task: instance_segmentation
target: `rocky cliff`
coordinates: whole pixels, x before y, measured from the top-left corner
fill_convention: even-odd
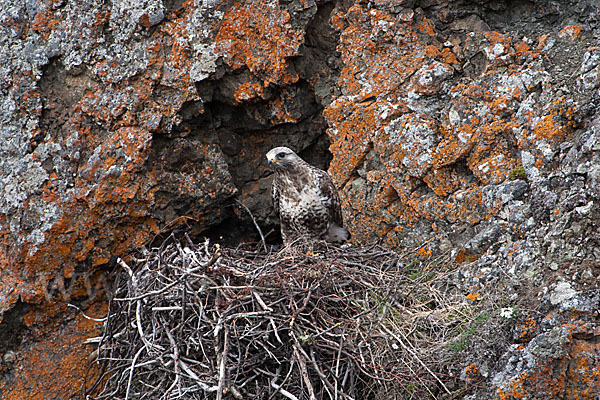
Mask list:
[[[415,249],[421,260],[445,253],[464,266],[455,281],[475,303],[501,282],[511,289],[504,305],[522,308],[514,314],[514,328],[493,353],[474,345],[463,371],[465,381],[485,382],[485,396],[492,398],[594,398],[599,391],[600,357],[599,291],[600,267],[600,10],[596,1],[502,0],[245,1],[157,0],[130,1],[0,0],[0,119],[0,396],[7,399],[76,398],[89,373],[83,341],[101,326],[83,315],[102,317],[107,306],[102,302],[117,257],[126,257],[129,251],[180,228],[232,242],[246,239],[254,231],[251,220],[235,201],[243,202],[265,229],[276,224],[269,200],[269,178],[263,154],[274,145],[289,145],[308,161],[329,170],[341,191],[346,221],[356,244],[378,240],[395,249]]]

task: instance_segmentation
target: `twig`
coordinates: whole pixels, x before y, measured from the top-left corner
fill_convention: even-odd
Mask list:
[[[211,392],[211,388],[208,385],[201,381],[201,380],[190,368],[182,359],[179,359],[178,363],[182,370],[196,382],[203,390]]]
[[[142,327],[141,308],[141,301],[136,301],[135,311],[136,325],[138,333],[145,347],[147,352],[150,354],[152,350],[153,346],[147,339],[145,335]],[[165,348],[157,344],[155,344],[161,351]]]
[[[307,388],[310,400],[316,400],[314,393],[314,389],[309,377],[308,372],[305,361],[303,357],[300,353],[303,351],[296,341],[293,346],[294,355],[299,365],[301,373],[302,379]]]
[[[339,345],[337,353],[336,361],[334,378],[335,382],[335,387],[334,396],[336,400],[338,399],[338,394],[339,386],[338,382],[339,372],[340,361],[341,357],[341,353],[344,341],[344,335],[342,335],[342,337],[340,341],[339,340]]]
[[[243,207],[246,210],[250,217],[259,234],[261,238],[261,242],[263,246],[263,248],[266,254],[268,252],[264,235],[263,235],[262,231],[252,213],[246,205],[245,205],[240,201],[236,199],[236,203]]]
[[[134,372],[136,362],[138,358],[141,354],[144,349],[143,347],[138,350],[133,359],[129,368],[129,374],[126,391],[125,398],[125,400],[129,399],[130,390]]]
[[[281,368],[278,368],[276,374],[271,381],[270,385],[280,393],[291,400],[299,400],[298,398],[289,392],[282,388],[282,386],[276,383],[280,373]]]
[[[153,400],[159,398],[184,399],[265,398],[350,400],[360,393],[361,398],[370,398],[383,390],[408,390],[406,382],[414,384],[414,390],[433,399],[448,392],[437,371],[448,355],[443,345],[453,333],[453,318],[472,321],[474,313],[463,304],[464,294],[448,281],[451,270],[445,268],[434,276],[424,274],[410,279],[399,254],[378,246],[314,247],[308,255],[303,248],[291,248],[282,253],[266,252],[263,246],[241,244],[233,249],[223,248],[207,240],[195,246],[188,237],[171,236],[160,247],[141,251],[129,264],[120,260],[102,337],[88,340],[96,346],[97,362],[102,369],[96,396],[88,396],[90,400],[126,399]],[[411,266],[411,272],[419,266],[435,269],[436,260]],[[397,343],[402,350],[398,353],[388,350]],[[435,313],[431,312],[431,303],[436,303]]]
[[[382,325],[383,329],[389,334],[397,340],[400,345],[412,355],[427,371],[443,388],[447,394],[451,394],[450,390],[444,384],[435,373],[433,373],[429,367],[422,361],[410,347],[405,345],[403,340],[399,336],[395,334],[391,331],[384,325]]]
[[[74,308],[80,312],[83,317],[89,320],[97,322],[105,322],[107,318],[108,317],[102,318],[95,318],[87,316],[80,308],[70,303],[68,303],[67,306],[70,307]]]
[[[223,349],[220,362],[217,395],[216,400],[222,400],[223,393],[225,382],[225,367],[229,349],[229,329],[227,325],[225,325],[224,330],[224,340]]]
[[[181,390],[180,373],[179,366],[180,368],[179,357],[179,349],[177,344],[171,333],[168,328],[164,330],[171,344],[173,352],[174,366],[175,376],[175,380],[173,385],[177,384],[179,393],[179,396],[181,396]],[[161,318],[163,324],[165,323],[164,318]]]
[[[157,306],[153,306],[155,307],[152,307],[152,311],[181,311],[183,307],[179,306],[165,306],[161,307]]]
[[[338,397],[337,396],[337,388],[329,382],[326,376],[321,370],[314,355],[314,351],[311,347],[310,352],[310,359],[312,362],[314,370],[316,371],[324,385],[331,390],[335,394],[334,398]],[[351,400],[355,400],[352,397],[348,396],[343,393],[339,393],[345,398],[347,398]]]

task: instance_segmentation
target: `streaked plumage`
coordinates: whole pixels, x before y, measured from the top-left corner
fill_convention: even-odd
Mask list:
[[[272,187],[273,203],[280,216],[281,232],[284,244],[288,245],[297,239],[316,240],[325,240],[331,242],[343,242],[349,238],[349,231],[344,228],[338,193],[330,177],[326,172],[308,164],[287,147],[278,147],[269,151],[266,156],[275,174]]]

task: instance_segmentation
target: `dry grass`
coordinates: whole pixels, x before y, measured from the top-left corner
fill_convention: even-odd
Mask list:
[[[311,251],[288,249],[281,252],[266,252],[241,246],[235,249],[224,249],[207,241],[197,246],[187,238],[180,241],[171,237],[161,247],[144,252],[143,257],[127,264],[120,260],[122,270],[117,277],[103,336],[98,339],[98,362],[103,372],[88,399],[383,399],[454,398],[464,386],[457,377],[449,375],[447,365],[456,337],[456,326],[474,317],[463,295],[453,295],[446,276],[450,271],[442,257],[427,265],[406,265],[412,254],[401,255],[378,246],[338,248],[330,246]]]

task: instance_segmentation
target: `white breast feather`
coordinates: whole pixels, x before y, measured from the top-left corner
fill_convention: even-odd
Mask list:
[[[283,196],[281,199],[281,208],[288,209],[292,207],[307,208],[320,207],[331,204],[331,198],[324,196],[318,187],[314,186],[304,186],[299,193],[290,180],[286,178],[286,185],[290,191],[296,192],[291,196]]]

